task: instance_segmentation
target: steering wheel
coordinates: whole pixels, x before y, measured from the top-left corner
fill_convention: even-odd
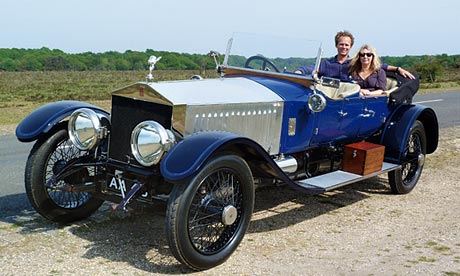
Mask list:
[[[248,58],[244,66],[245,68],[249,68],[254,69],[250,65],[251,62],[262,61],[262,65],[260,69],[261,70],[267,71],[271,71],[270,68],[270,67],[275,71],[279,73],[280,72],[278,68],[269,60],[266,58],[262,56],[252,56]]]

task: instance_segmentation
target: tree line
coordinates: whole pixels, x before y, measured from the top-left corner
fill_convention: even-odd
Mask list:
[[[148,70],[148,66],[147,61],[150,55],[162,56],[161,62],[157,63],[155,67],[158,70],[209,70],[215,68],[215,62],[206,54],[192,54],[161,51],[156,51],[149,49],[143,52],[128,50],[124,52],[110,51],[99,53],[86,52],[73,54],[64,52],[58,49],[51,49],[45,47],[38,49],[0,48],[0,71],[105,71]],[[393,65],[407,68],[418,73],[425,81],[432,82],[436,81],[436,77],[442,75],[445,69],[460,68],[460,55],[452,55],[442,54],[440,55],[430,55],[414,56],[392,57],[387,56],[381,57],[382,62]],[[302,66],[303,59],[294,58],[285,60],[286,64]]]
[[[215,63],[207,55],[178,53],[148,49],[144,52],[128,50],[123,53],[113,51],[109,51],[102,53],[96,53],[88,52],[72,54],[63,52],[62,50],[43,47],[39,49],[20,49],[16,48],[8,49],[4,48],[0,50],[0,70],[5,71],[114,71],[137,70],[148,70],[147,60],[151,55],[162,56],[161,62],[154,67],[159,70],[194,70],[215,68]]]

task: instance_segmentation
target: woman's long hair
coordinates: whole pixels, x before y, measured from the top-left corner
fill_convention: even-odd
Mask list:
[[[354,55],[351,61],[350,62],[350,73],[353,77],[354,76],[358,75],[359,71],[361,70],[362,66],[360,59],[360,55],[359,54],[365,49],[369,51],[369,52],[373,54],[373,56],[371,64],[371,69],[373,72],[377,72],[381,67],[381,62],[379,57],[374,47],[370,46],[372,45],[364,44],[366,45],[361,46],[357,52]]]

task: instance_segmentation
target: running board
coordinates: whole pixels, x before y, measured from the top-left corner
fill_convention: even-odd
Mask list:
[[[400,168],[400,165],[384,162],[383,162],[381,170],[364,176],[347,172],[340,170],[329,173],[295,182],[299,186],[304,190],[311,190],[309,191],[315,194],[323,193],[337,188],[343,186],[358,182],[366,179],[374,177],[383,173],[395,170]]]

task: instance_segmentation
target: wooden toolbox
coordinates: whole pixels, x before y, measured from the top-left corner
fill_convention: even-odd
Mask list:
[[[380,171],[382,167],[384,157],[385,147],[382,145],[375,144],[367,142],[359,142],[351,144],[345,146],[343,163],[342,170],[348,172],[356,174],[365,175],[375,172]]]

